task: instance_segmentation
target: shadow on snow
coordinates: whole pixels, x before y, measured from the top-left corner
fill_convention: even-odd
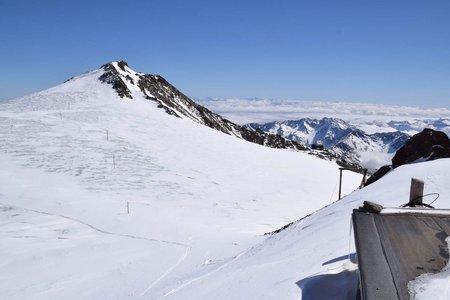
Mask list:
[[[357,270],[342,270],[341,272],[333,274],[320,274],[311,276],[303,279],[297,282],[296,283],[302,291],[302,300],[314,300],[318,299],[325,300],[338,299],[353,300],[358,299],[358,275]],[[356,261],[356,254],[352,252],[352,254],[339,257],[336,258],[323,263],[322,265],[325,265],[344,260],[350,258],[351,263]]]

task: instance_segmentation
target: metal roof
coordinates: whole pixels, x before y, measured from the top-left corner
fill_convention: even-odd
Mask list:
[[[409,209],[380,210],[382,212],[369,212],[365,209],[353,210],[353,221],[360,276],[361,299],[410,299],[407,284],[422,273],[438,273],[447,263],[449,258],[448,247],[445,240],[450,234],[450,218],[449,211],[432,210],[424,211]]]

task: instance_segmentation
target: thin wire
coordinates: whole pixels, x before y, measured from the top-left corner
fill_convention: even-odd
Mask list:
[[[401,205],[401,207],[405,207],[412,202],[414,202],[418,199],[422,198],[422,199],[428,196],[436,195],[437,196],[432,202],[428,204],[424,203],[425,206],[431,206],[435,201],[439,199],[440,195],[439,193],[431,193],[427,194],[424,195],[420,196],[419,196],[413,199],[413,201],[411,201],[405,204]]]
[[[339,179],[337,179],[336,183],[333,189],[329,202],[329,204],[331,204],[333,199],[334,194],[336,190],[336,188],[339,182]]]
[[[430,205],[434,203],[435,201],[439,199],[440,195],[439,193],[430,193],[425,195],[422,197],[422,198],[426,196],[434,195],[438,195],[437,196],[431,203],[428,204]]]

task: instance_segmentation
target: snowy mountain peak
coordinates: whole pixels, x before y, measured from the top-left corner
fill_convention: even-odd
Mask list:
[[[112,85],[113,88],[121,98],[137,99],[140,98],[157,102],[158,107],[164,109],[166,113],[182,118],[187,118],[204,125],[242,139],[259,144],[275,148],[289,148],[302,150],[306,149],[296,142],[288,141],[279,136],[249,130],[227,120],[217,114],[198,104],[180,91],[161,76],[141,73],[132,70],[125,61],[118,61],[109,63],[102,66],[104,73],[98,78],[101,82]]]
[[[125,61],[118,61],[105,64],[101,67],[105,72],[99,78],[99,80],[106,83],[111,84],[121,98],[127,97],[128,98],[133,99],[132,92],[139,92],[138,84],[142,75],[132,70]]]

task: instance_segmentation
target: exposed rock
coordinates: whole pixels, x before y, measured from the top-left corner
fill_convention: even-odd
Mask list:
[[[106,83],[111,84],[113,88],[118,94],[121,98],[127,97],[128,98],[132,99],[132,97],[130,91],[123,80],[120,75],[115,68],[110,62],[109,64],[102,65],[102,68],[106,71],[99,78],[99,80]],[[122,61],[118,63],[122,66],[121,69],[124,65],[128,65],[124,62]]]
[[[109,63],[101,67],[106,71],[98,78],[103,82],[111,84],[121,98],[127,97],[132,99],[133,95],[129,88],[133,86],[138,87],[144,97],[149,100],[157,102],[159,108],[163,108],[168,114],[180,117],[186,117],[209,127],[251,142],[274,148],[286,148],[300,150],[307,150],[307,148],[297,142],[287,140],[279,135],[265,133],[251,130],[238,125],[209,110],[195,102],[181,92],[161,76],[147,74],[137,73],[130,69],[126,62],[122,61],[115,63]]]
[[[424,129],[423,131],[415,135],[408,140],[402,148],[398,150],[392,160],[392,164],[393,168],[406,164],[418,161],[427,161],[442,158],[450,157],[450,140],[444,132],[436,131],[432,129]]]
[[[372,176],[368,178],[365,184],[366,186],[371,184],[383,177],[385,175],[392,170],[392,166],[390,165],[386,165],[377,170]]]
[[[450,158],[450,140],[447,135],[443,132],[427,128],[410,138],[404,145],[404,146],[397,151],[392,160],[392,166],[383,166],[367,180],[366,185],[368,185],[378,180],[391,170],[402,165],[419,162],[429,161],[442,158]]]

